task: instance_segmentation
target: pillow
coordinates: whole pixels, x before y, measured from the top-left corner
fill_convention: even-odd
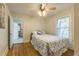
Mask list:
[[[46,33],[43,31],[37,30],[39,31],[35,31],[34,30],[33,35],[42,35]]]
[[[37,33],[38,35],[42,35],[45,34],[41,31],[38,31]]]

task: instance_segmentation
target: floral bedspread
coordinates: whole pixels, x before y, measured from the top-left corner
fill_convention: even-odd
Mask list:
[[[57,56],[63,55],[61,54],[65,52],[66,50],[67,52],[67,46],[68,42],[67,44],[67,39],[63,39],[56,37],[58,36],[46,35],[33,35],[32,38],[31,42],[34,47],[37,51],[39,51],[40,54],[44,56],[52,55]],[[52,53],[52,54],[51,55],[51,53]]]

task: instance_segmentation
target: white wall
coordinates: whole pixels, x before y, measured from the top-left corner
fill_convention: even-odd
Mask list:
[[[4,21],[5,23],[5,28],[3,29],[0,28],[0,55],[6,55],[8,50],[8,18],[9,12],[7,8],[6,4],[4,4],[6,9],[5,10],[5,17]]]
[[[75,55],[78,55],[79,57],[79,4],[75,4],[74,9],[74,45],[75,51]]]

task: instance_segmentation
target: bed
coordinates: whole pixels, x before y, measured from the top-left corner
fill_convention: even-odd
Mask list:
[[[67,51],[68,40],[66,39],[61,38],[56,36],[50,35],[44,33],[40,34],[42,32],[37,32],[39,31],[32,33],[31,43],[36,50],[43,56],[59,56],[63,54],[63,53]]]

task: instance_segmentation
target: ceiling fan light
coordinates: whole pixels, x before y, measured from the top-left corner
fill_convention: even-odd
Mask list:
[[[46,15],[46,11],[38,11],[39,16],[45,16]]]
[[[46,14],[46,11],[43,11],[43,16],[47,15]]]
[[[42,12],[40,11],[38,11],[39,16],[42,16]]]

